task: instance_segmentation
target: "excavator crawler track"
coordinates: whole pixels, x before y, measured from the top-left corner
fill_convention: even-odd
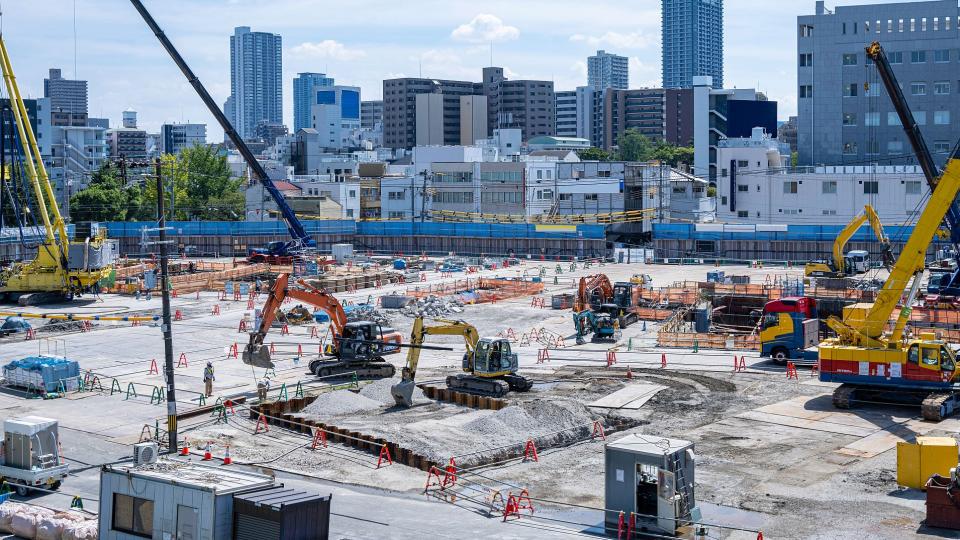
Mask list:
[[[377,379],[392,378],[396,372],[396,368],[391,364],[384,362],[372,362],[362,365],[352,365],[348,363],[336,361],[320,361],[311,362],[310,367],[310,371],[315,375],[319,377],[325,377],[352,376],[355,372],[358,379]]]
[[[835,389],[833,393],[833,403],[836,408],[841,409],[850,409],[852,405],[851,405],[857,390],[855,386],[844,384]]]
[[[507,381],[498,379],[487,379],[464,374],[459,374],[454,376],[448,376],[446,382],[449,389],[456,391],[498,398],[502,398],[508,394],[511,388]]]

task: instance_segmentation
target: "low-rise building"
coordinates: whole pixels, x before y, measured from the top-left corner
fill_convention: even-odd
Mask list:
[[[844,225],[861,212],[865,204],[871,204],[885,223],[900,224],[912,222],[929,191],[924,176],[918,166],[908,165],[885,166],[879,165],[804,167],[789,168],[789,147],[759,132],[749,139],[729,139],[721,142],[718,148],[717,217],[719,221],[734,223],[835,225]]]
[[[161,126],[160,140],[162,153],[179,155],[184,149],[199,145],[206,145],[206,124],[176,123],[172,124],[165,124]]]

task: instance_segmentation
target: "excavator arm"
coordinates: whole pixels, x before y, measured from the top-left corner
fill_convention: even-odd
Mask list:
[[[845,227],[839,233],[833,245],[833,251],[834,269],[838,274],[843,275],[846,271],[844,257],[844,250],[846,245],[853,236],[866,221],[868,216],[865,212],[856,217]]]
[[[249,342],[243,354],[243,362],[260,367],[273,367],[269,357],[269,350],[263,347],[263,342],[276,318],[276,313],[286,298],[292,298],[304,303],[317,307],[327,313],[331,320],[335,339],[342,334],[347,318],[342,306],[334,296],[311,286],[300,280],[297,284],[307,290],[289,287],[289,274],[280,274],[271,288],[267,299],[264,305],[260,324],[256,331],[250,334]]]
[[[480,338],[477,330],[474,326],[462,321],[454,321],[439,319],[435,320],[441,324],[433,326],[426,326],[422,317],[417,317],[414,321],[411,333],[406,366],[402,369],[401,381],[390,388],[398,406],[412,407],[412,397],[421,348],[427,335],[458,335],[463,336],[465,342],[467,355],[472,355]]]
[[[577,313],[590,309],[590,297],[595,290],[599,290],[604,302],[608,301],[613,298],[614,291],[612,284],[609,279],[604,273],[595,275],[582,277],[579,282],[578,289],[573,308],[574,312]]]
[[[881,245],[882,252],[881,255],[884,267],[890,270],[895,262],[893,255],[891,242],[885,232],[879,216],[871,205],[867,204],[864,208],[865,214],[878,241]]]

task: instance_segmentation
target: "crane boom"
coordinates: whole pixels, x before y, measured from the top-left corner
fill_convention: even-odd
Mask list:
[[[175,47],[170,41],[140,0],[130,0],[133,5],[153,32],[194,89],[236,147],[257,180],[264,188],[275,202],[293,240],[302,247],[316,247],[315,241],[309,236],[293,210],[235,129]]]

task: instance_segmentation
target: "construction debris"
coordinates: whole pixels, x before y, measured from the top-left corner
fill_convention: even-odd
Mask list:
[[[445,300],[435,296],[428,296],[413,303],[399,310],[404,316],[414,318],[418,317],[431,318],[444,317],[463,312],[464,303],[456,299]]]
[[[382,325],[391,323],[389,316],[371,304],[356,304],[343,307],[349,322],[360,321],[371,321]]]

